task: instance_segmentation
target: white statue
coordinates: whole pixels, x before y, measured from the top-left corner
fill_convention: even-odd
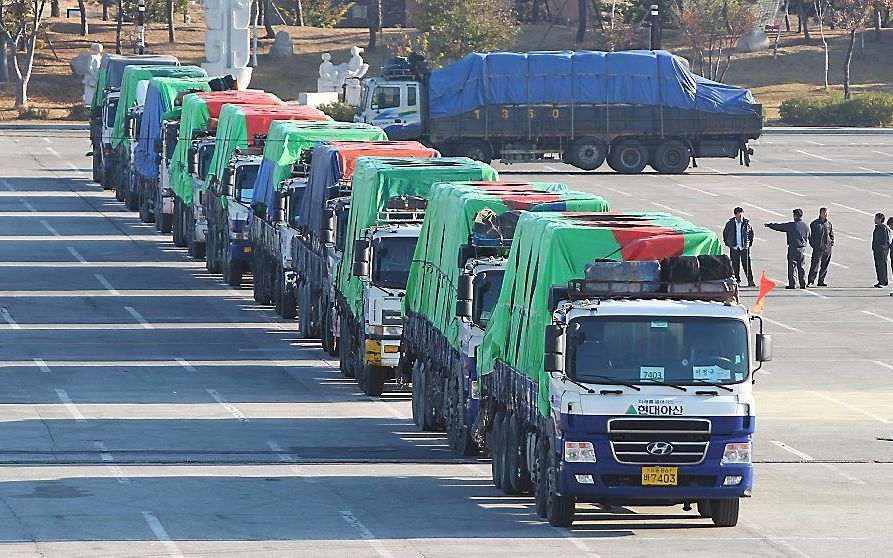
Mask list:
[[[364,50],[363,48],[354,46],[355,47],[351,47],[351,58],[347,64],[343,74],[343,78],[342,82],[349,78],[355,78],[360,79],[366,74],[369,68],[368,64],[364,63],[363,59],[360,55]],[[342,73],[338,75],[341,77]]]
[[[318,92],[337,92],[340,86],[340,85],[337,81],[337,72],[335,67],[331,60],[331,54],[327,52],[320,55],[323,61],[319,67]]]
[[[83,101],[85,105],[89,105],[92,101],[97,82],[103,49],[102,45],[98,43],[92,43],[90,49],[90,55],[88,64],[82,82],[84,86],[84,96]]]

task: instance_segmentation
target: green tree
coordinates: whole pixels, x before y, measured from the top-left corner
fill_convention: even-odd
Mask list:
[[[677,14],[680,37],[691,50],[693,55],[692,66],[698,68],[698,73],[715,81],[722,81],[731,63],[736,43],[740,37],[754,31],[755,17],[749,6],[742,0],[684,0]]]

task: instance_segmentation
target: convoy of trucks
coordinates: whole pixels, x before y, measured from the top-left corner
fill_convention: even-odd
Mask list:
[[[574,523],[576,502],[624,505],[682,505],[721,527],[737,524],[740,498],[752,495],[752,437],[755,422],[754,373],[772,357],[772,339],[739,302],[731,267],[714,232],[666,213],[612,212],[608,200],[555,183],[504,182],[489,161],[524,162],[554,156],[589,171],[607,161],[618,173],[640,172],[647,163],[660,173],[683,172],[696,157],[750,157],[748,141],[759,136],[761,110],[747,91],[694,76],[681,60],[663,51],[474,54],[433,72],[416,56],[387,63],[383,77],[366,79],[357,123],[335,122],[316,109],[286,103],[263,91],[214,90],[222,82],[169,57],[104,56],[91,112],[94,178],[183,246],[234,287],[251,273],[255,300],[296,321],[298,337],[317,338],[366,395],[377,396],[387,389],[411,390],[413,420],[422,430],[445,430],[452,449],[463,455],[489,454],[494,485],[508,494],[533,494],[536,512],[558,528]]]

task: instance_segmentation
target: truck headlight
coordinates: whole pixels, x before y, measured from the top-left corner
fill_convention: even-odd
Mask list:
[[[749,441],[744,443],[732,443],[726,444],[721,462],[723,464],[748,464],[752,462],[752,445]]]
[[[564,458],[566,462],[587,462],[592,463],[596,462],[596,456],[594,448],[591,442],[575,442],[565,441]]]

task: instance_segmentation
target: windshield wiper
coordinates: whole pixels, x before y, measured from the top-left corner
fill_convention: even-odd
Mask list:
[[[583,389],[588,393],[594,393],[593,389],[573,379],[566,375],[564,375],[562,379],[572,383]]]
[[[685,392],[689,391],[685,387],[678,385],[665,382],[661,382],[654,380],[648,379],[644,379],[640,382],[646,383],[650,385],[658,385],[671,387],[675,389]]]
[[[707,385],[725,390],[729,392],[733,392],[734,390],[728,386],[699,379],[694,379],[693,381],[698,384]]]
[[[608,376],[600,375],[595,375],[587,374],[587,376],[609,380],[611,384],[621,385],[622,386],[627,387],[636,391],[641,391],[640,388],[632,384],[620,382],[613,378]]]

